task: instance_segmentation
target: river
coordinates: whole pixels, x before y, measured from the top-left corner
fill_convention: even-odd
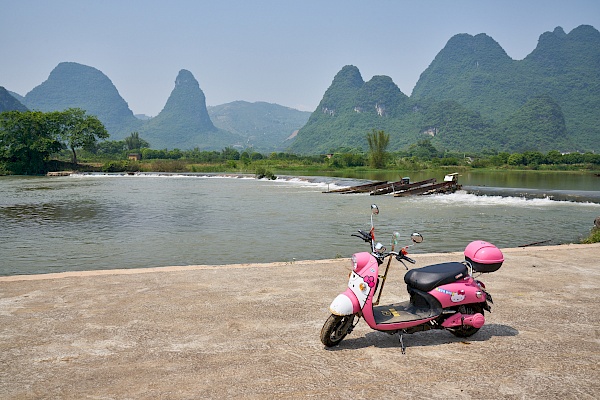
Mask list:
[[[367,250],[369,246],[350,235],[358,229],[369,229],[371,203],[377,203],[381,211],[375,218],[377,240],[389,245],[392,232],[398,230],[408,245],[410,234],[415,231],[422,233],[426,241],[410,249],[415,253],[461,251],[472,239],[488,240],[500,247],[513,247],[538,242],[549,244],[576,242],[589,234],[594,218],[600,215],[600,202],[558,201],[548,197],[530,199],[508,195],[480,196],[461,191],[453,194],[402,198],[387,196],[324,194],[325,190],[362,183],[356,178],[280,176],[277,180],[259,180],[246,176],[226,176],[195,174],[142,174],[133,176],[116,174],[78,174],[65,177],[0,177],[0,275],[29,274],[67,271],[205,264],[218,265],[237,263],[292,262],[298,260],[349,257],[353,252]],[[549,189],[569,192],[584,192],[600,200],[600,179],[590,174],[527,174],[526,181],[502,172],[496,175],[464,173],[459,180],[464,184],[491,187]],[[429,177],[411,173],[411,181]]]

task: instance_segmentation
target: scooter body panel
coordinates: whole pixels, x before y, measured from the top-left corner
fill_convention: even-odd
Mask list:
[[[468,277],[458,281],[440,286],[428,292],[440,302],[443,308],[448,308],[466,304],[485,302],[485,294],[473,278]]]
[[[376,308],[375,312],[382,313],[377,319],[374,313],[373,300],[377,288],[379,267],[376,259],[370,254],[366,252],[353,254],[353,259],[356,264],[354,269],[350,275],[347,290],[336,298],[330,307],[333,312],[336,299],[347,304],[345,310],[349,310],[348,302],[339,296],[343,296],[351,298],[354,296],[353,304],[359,303],[361,310],[352,309],[356,312],[362,310],[362,315],[368,325],[373,329],[383,331],[395,331],[412,327],[425,323],[437,317],[439,314],[431,312],[428,313],[411,313],[409,305],[405,306],[398,304],[399,305],[380,306]],[[377,323],[376,319],[383,321],[393,321],[391,322]],[[422,317],[424,314],[428,317]]]
[[[329,307],[332,314],[343,316],[359,313],[365,305],[369,296],[372,296],[377,283],[379,267],[376,260],[367,252],[353,254],[353,259],[356,264],[350,275],[346,291],[336,297]]]

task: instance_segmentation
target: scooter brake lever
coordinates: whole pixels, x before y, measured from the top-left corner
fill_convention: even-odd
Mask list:
[[[415,264],[416,262],[415,260],[408,257],[404,256],[404,259],[412,264]]]
[[[406,265],[402,260],[399,260],[403,265],[407,271],[409,269]]]
[[[358,230],[358,231],[364,238],[368,238],[371,236],[365,232],[361,230]]]

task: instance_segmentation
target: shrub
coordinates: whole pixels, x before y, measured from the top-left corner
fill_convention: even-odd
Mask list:
[[[582,243],[587,244],[597,243],[600,242],[600,228],[598,227],[593,227],[591,231],[590,235],[582,241]]]
[[[277,178],[273,173],[272,171],[268,170],[264,167],[258,167],[256,170],[255,174],[257,179],[268,178],[266,179],[274,180]]]
[[[187,165],[184,161],[180,160],[157,160],[149,164],[150,170],[154,172],[187,172],[188,170]]]
[[[102,171],[107,173],[114,172],[123,172],[127,169],[126,168],[125,164],[128,162],[124,161],[109,161],[102,166]]]

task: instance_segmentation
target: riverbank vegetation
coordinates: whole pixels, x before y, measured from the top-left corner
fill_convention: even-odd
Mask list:
[[[379,170],[385,171],[404,170],[449,169],[461,171],[472,169],[586,171],[595,172],[600,171],[600,154],[588,153],[573,153],[563,154],[555,150],[545,153],[530,151],[519,153],[507,153],[490,150],[479,153],[460,153],[437,150],[429,140],[423,140],[410,146],[407,150],[376,155],[377,162],[373,162],[373,154],[353,149],[342,149],[337,152],[324,155],[300,155],[284,152],[264,154],[248,149],[225,148],[219,151],[166,149],[134,148],[136,142],[128,139],[121,141],[105,141],[97,143],[94,149],[81,149],[79,159],[86,162],[76,167],[80,170],[91,170],[109,172],[141,171],[170,172],[215,172],[254,173],[258,171],[330,171],[345,172]],[[67,152],[64,150],[53,155],[55,162],[68,161]]]
[[[582,242],[584,244],[600,243],[600,227],[593,227],[591,231],[589,236],[585,238]]]
[[[228,147],[220,151],[165,149],[136,148],[131,144],[139,136],[121,141],[105,141],[97,143],[93,148],[81,148],[78,153],[78,163],[73,163],[71,150],[57,143],[46,152],[47,159],[42,162],[39,157],[32,158],[37,164],[30,166],[4,162],[0,155],[0,174],[31,174],[62,170],[72,170],[94,172],[219,172],[246,173],[286,171],[319,171],[344,173],[393,170],[414,171],[433,169],[448,169],[463,171],[471,169],[581,171],[600,173],[600,154],[586,153],[576,153],[562,154],[556,150],[545,153],[530,151],[522,153],[500,153],[487,150],[479,154],[444,152],[438,150],[428,141],[423,141],[411,146],[405,151],[387,153],[382,161],[373,164],[371,154],[349,149],[325,155],[306,156],[283,152],[266,154],[255,152],[250,149],[240,150]]]
[[[61,112],[13,111],[0,113],[0,174],[42,174],[50,171],[69,170],[100,172],[216,172],[249,173],[272,178],[277,171],[334,172],[340,175],[372,171],[417,171],[431,169],[449,169],[460,171],[471,169],[508,169],[529,170],[600,171],[600,154],[588,153],[564,153],[554,150],[544,153],[535,150],[518,153],[499,152],[489,148],[480,152],[455,152],[436,148],[430,139],[423,139],[403,150],[392,152],[387,151],[390,137],[387,133],[373,129],[367,136],[369,147],[367,151],[357,148],[339,148],[329,154],[303,155],[285,152],[262,153],[249,149],[226,147],[219,151],[196,148],[190,150],[170,149],[153,149],[136,131],[123,140],[101,140],[109,137],[99,120],[79,109],[69,109]]]

